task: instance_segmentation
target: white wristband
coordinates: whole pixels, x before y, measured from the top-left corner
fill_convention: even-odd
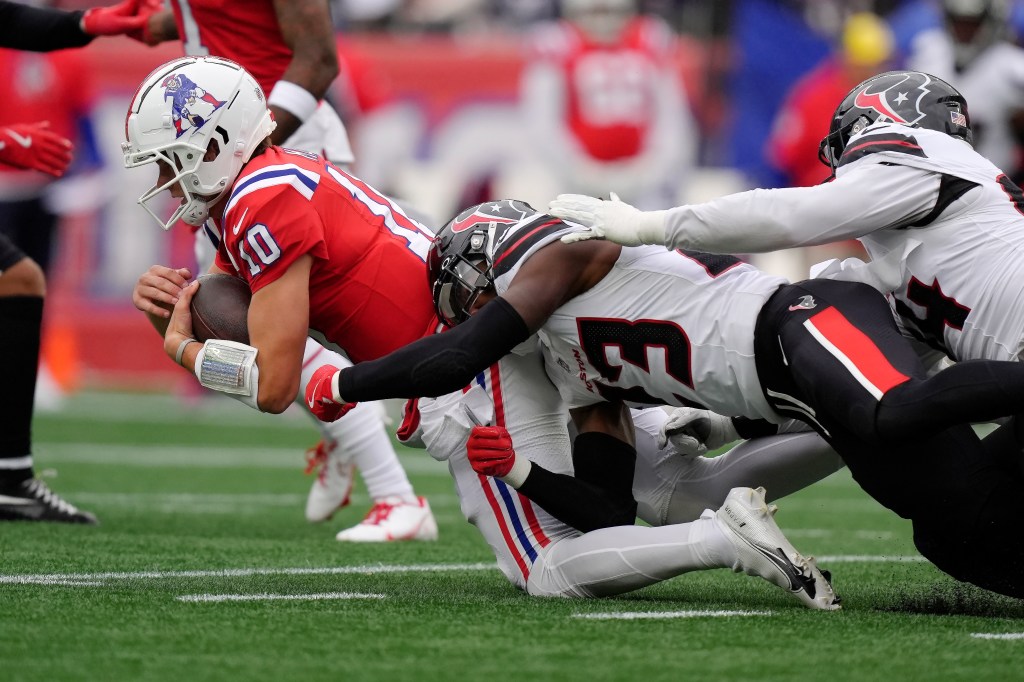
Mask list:
[[[309,119],[315,112],[319,105],[319,100],[311,93],[300,85],[284,80],[278,80],[274,86],[267,100],[268,106],[276,106],[286,110],[303,122]]]

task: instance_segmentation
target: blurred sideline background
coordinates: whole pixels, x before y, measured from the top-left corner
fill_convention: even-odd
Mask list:
[[[535,145],[527,74],[545,54],[544,41],[565,7],[553,0],[346,0],[332,3],[343,70],[329,96],[347,123],[356,155],[354,173],[416,210],[434,228],[440,227],[462,206],[508,195],[527,200],[539,208],[561,191],[580,190],[571,183],[587,176],[592,193],[623,192],[618,186],[656,162],[611,164],[611,170],[571,169],[566,180]],[[632,199],[650,209],[697,201],[744,189],[821,182],[828,172],[816,162],[817,144],[840,97],[866,75],[905,64],[920,36],[943,28],[939,3],[921,0],[878,2],[751,0],[639,1],[637,8],[671,30],[663,46],[669,72],[680,89],[679,110],[672,115],[661,150],[672,154],[661,178],[644,178],[648,190],[657,182],[662,193]],[[164,356],[156,335],[130,302],[131,289],[139,275],[153,263],[194,267],[191,232],[181,227],[161,232],[135,203],[155,178],[123,169],[120,154],[127,105],[138,83],[156,66],[183,53],[177,41],[151,49],[125,38],[98,40],[84,50],[66,52],[54,63],[42,56],[3,51],[2,87],[47,87],[75,120],[77,172],[47,187],[22,173],[0,172],[0,200],[39,190],[59,219],[50,270],[44,334],[44,366],[37,410],[55,409],[62,395],[85,388],[190,391],[194,382]],[[757,260],[765,269],[794,278],[804,277],[809,264],[837,254],[858,253],[855,244],[798,254],[769,254]],[[53,6],[82,9],[100,3],[66,0]],[[63,80],[68,92],[59,93],[48,79]],[[1010,24],[1020,25],[1021,8],[1014,6]],[[613,76],[629,70],[610,63]]]

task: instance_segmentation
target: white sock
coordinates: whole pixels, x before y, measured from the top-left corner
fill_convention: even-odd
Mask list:
[[[382,411],[377,403],[368,403],[359,405],[339,420],[328,423],[316,421],[325,440],[333,442],[344,460],[354,462],[361,474],[370,496],[375,501],[388,497],[397,496],[408,502],[416,502],[416,497],[405,473],[399,462],[382,420]],[[328,364],[341,368],[351,367],[352,363],[345,357],[322,346],[311,338],[307,338],[303,359],[298,400],[309,411],[304,399],[305,387],[317,369]]]

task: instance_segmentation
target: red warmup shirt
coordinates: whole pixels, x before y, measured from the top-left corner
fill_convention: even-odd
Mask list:
[[[597,161],[611,161],[631,158],[640,153],[655,116],[655,90],[658,86],[658,72],[674,57],[675,41],[663,21],[650,17],[638,17],[628,22],[616,44],[596,44],[572,23],[562,22],[558,40],[552,39],[550,35],[536,45],[537,58],[553,60],[563,72],[567,91],[566,124],[583,149]]]
[[[284,41],[272,0],[171,0],[170,4],[174,14],[179,36],[187,55],[211,55],[228,58],[238,63],[250,72],[268,95],[291,61],[293,53]]]
[[[769,139],[766,144],[769,157],[775,167],[784,172],[793,186],[812,186],[821,183],[830,174],[830,170],[818,160],[818,150],[820,141],[828,132],[832,117],[838,103],[842,101],[856,82],[849,82],[841,66],[835,60],[827,60],[799,81],[789,93],[776,119]]]
[[[375,359],[417,339],[433,329],[434,313],[424,258],[434,235],[369,185],[312,154],[273,147],[248,163],[234,184],[221,221],[217,225],[221,238],[216,265],[227,272],[236,272],[248,282],[253,293],[277,280],[298,258],[307,253],[313,256],[309,287],[310,327],[341,347],[354,363]]]

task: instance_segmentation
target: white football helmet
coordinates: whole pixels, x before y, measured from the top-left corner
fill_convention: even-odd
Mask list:
[[[636,0],[562,0],[562,13],[564,17],[578,26],[591,38],[601,43],[613,43],[617,41],[623,29],[632,17],[636,15]]]
[[[210,208],[228,192],[241,169],[257,147],[276,127],[261,88],[254,78],[239,65],[227,59],[211,57],[187,57],[171,61],[157,68],[143,81],[132,100],[126,120],[126,141],[122,145],[125,167],[130,168],[162,161],[177,172],[171,180],[148,191],[139,198],[139,202],[165,231],[179,219],[193,226],[201,226],[208,217]],[[182,203],[165,222],[147,203],[177,182],[184,195]],[[219,151],[214,159],[203,161],[212,140],[217,140]]]

